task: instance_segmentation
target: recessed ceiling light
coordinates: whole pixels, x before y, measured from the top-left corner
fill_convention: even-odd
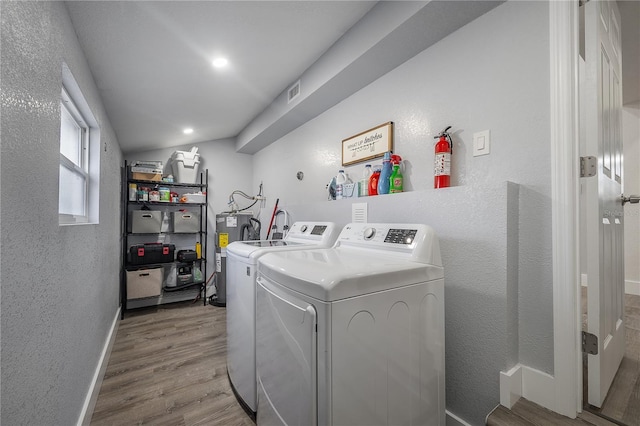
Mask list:
[[[191,128],[185,128],[183,131],[184,134],[192,134],[194,130]]]
[[[228,60],[226,58],[220,57],[218,58],[217,58],[212,61],[212,65],[217,68],[221,68],[226,66],[228,64]]]

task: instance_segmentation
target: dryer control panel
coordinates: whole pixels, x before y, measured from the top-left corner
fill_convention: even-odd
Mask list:
[[[384,241],[385,243],[404,244],[411,244],[414,240],[417,233],[417,229],[390,229],[387,234]]]
[[[438,239],[432,228],[423,224],[398,224],[376,223],[350,223],[345,226],[339,236],[335,246],[365,248],[365,249],[390,251],[397,255],[403,256],[415,261],[441,266],[440,252]]]
[[[291,227],[285,237],[284,240],[289,242],[310,243],[329,246],[334,242],[339,231],[338,227],[335,223],[329,222],[295,222]]]

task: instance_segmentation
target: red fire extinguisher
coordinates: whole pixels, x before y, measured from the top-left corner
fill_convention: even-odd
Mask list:
[[[451,157],[453,144],[448,131],[453,126],[449,126],[438,135],[433,138],[438,139],[435,145],[434,176],[434,188],[444,188],[450,186],[451,164]]]

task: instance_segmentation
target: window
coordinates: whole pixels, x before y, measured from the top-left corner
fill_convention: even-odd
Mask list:
[[[70,223],[88,222],[88,182],[89,178],[88,171],[88,129],[83,118],[64,88],[62,90],[60,144],[60,171],[59,194],[59,214],[66,216],[60,219]]]
[[[63,66],[63,86],[61,92],[60,112],[61,116],[60,135],[59,192],[59,221],[61,225],[85,223],[97,223],[97,211],[99,169],[99,133],[96,122],[88,106],[68,68]]]

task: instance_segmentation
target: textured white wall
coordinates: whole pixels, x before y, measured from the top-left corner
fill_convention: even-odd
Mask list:
[[[169,165],[171,156],[175,150],[190,151],[192,146],[196,146],[200,155],[200,171],[208,170],[209,195],[207,257],[207,276],[215,271],[215,215],[228,210],[228,204],[229,195],[235,190],[240,190],[249,195],[257,195],[260,181],[252,186],[252,156],[248,154],[235,153],[235,140],[230,139],[207,142],[157,150],[129,153],[125,155],[126,161],[147,160],[160,160],[165,164],[165,173],[173,173]],[[252,202],[242,197],[234,196],[240,208],[249,206]],[[254,207],[259,207],[259,203]],[[212,293],[208,291],[208,296]]]
[[[281,207],[292,211],[292,220],[333,220],[342,223],[350,220],[350,200],[326,202],[325,185],[341,166],[341,139],[390,120],[395,122],[395,151],[406,160],[405,185],[408,194],[382,196],[366,200],[370,205],[370,220],[412,222],[422,222],[436,226],[445,263],[447,340],[447,409],[475,425],[498,403],[498,372],[518,361],[553,374],[550,165],[548,4],[544,2],[508,2],[486,14],[254,155],[254,183],[264,181],[268,208],[279,198]],[[453,125],[454,152],[452,190],[433,190],[433,136],[447,125]],[[503,232],[508,216],[502,212],[507,202],[491,189],[507,180],[518,184],[516,208],[510,203],[509,211],[519,211],[519,218],[510,220],[508,226],[517,239],[496,241],[491,232]],[[472,133],[491,129],[491,155],[472,157]],[[345,168],[357,180],[364,164]],[[304,171],[304,181],[296,180],[296,171]],[[496,270],[506,279],[495,281]],[[271,209],[261,219],[268,223]]]
[[[119,302],[120,169],[121,153],[68,17],[64,2],[1,2],[1,103],[2,111],[1,170],[2,192],[1,219],[1,265],[2,295],[1,303],[2,363],[1,424],[70,425],[76,423]],[[100,198],[100,225],[58,226],[58,189],[61,73],[63,60],[68,64],[101,127]]]
[[[640,102],[624,106],[622,115],[624,151],[624,195],[640,195]],[[625,278],[627,285],[627,292],[640,295],[640,204],[625,204]]]

